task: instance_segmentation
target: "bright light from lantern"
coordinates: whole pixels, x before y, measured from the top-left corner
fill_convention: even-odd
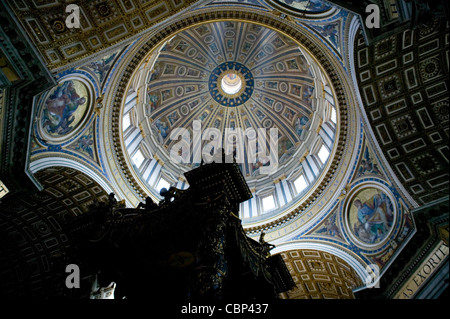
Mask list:
[[[241,79],[236,73],[232,72],[230,72],[223,77],[221,81],[221,87],[222,89],[226,94],[233,95],[239,92],[242,87],[242,83]]]

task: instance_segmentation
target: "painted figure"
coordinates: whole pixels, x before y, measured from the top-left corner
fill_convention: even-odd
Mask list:
[[[314,87],[308,86],[306,86],[306,89],[304,89],[302,97],[303,97],[303,102],[308,105],[311,106],[312,104],[312,97],[314,89]]]
[[[102,83],[107,73],[110,69],[113,61],[117,54],[118,53],[114,53],[114,54],[105,57],[98,61],[93,62],[88,66],[98,75],[99,79],[99,82]]]
[[[313,26],[315,30],[316,30],[324,37],[329,39],[332,44],[336,47],[339,47],[339,25],[336,21],[336,23],[331,23],[327,25],[321,26]]]
[[[73,81],[69,80],[56,88],[53,94],[50,95],[46,102],[44,112],[43,127],[50,133],[54,133],[59,135],[63,135],[69,132],[74,128],[70,125],[75,119],[74,113],[80,106],[85,104],[87,100],[85,96],[80,96],[76,91]]]
[[[359,166],[358,173],[358,177],[363,175],[367,173],[370,173],[378,175],[382,175],[381,171],[379,170],[378,166],[372,159],[369,152],[369,149],[366,147],[364,154],[364,158],[361,161],[360,168]]]
[[[307,116],[303,116],[299,118],[298,118],[295,124],[295,129],[297,133],[300,137],[302,136],[302,132],[306,129],[308,128],[309,119]]]
[[[339,227],[336,224],[336,214],[334,214],[328,218],[324,223],[322,227],[317,230],[317,234],[318,233],[329,236],[338,238],[343,239],[342,235],[341,235]]]
[[[354,228],[355,234],[362,240],[367,243],[372,244],[379,242],[385,238],[392,224],[393,218],[393,208],[390,200],[384,193],[380,192],[365,202],[363,202],[359,199],[354,200],[353,204],[357,209],[357,213],[358,223],[355,223]]]
[[[155,134],[156,132],[156,137],[158,141],[158,143],[162,145],[163,144],[165,139],[169,134],[169,128],[166,122],[159,119],[158,119],[152,124],[152,128],[154,132]]]
[[[319,0],[307,0],[309,1],[303,0],[281,0],[280,2],[284,3],[292,7],[302,10],[309,11],[315,13],[321,12],[329,9],[331,7],[330,6],[323,2]]]

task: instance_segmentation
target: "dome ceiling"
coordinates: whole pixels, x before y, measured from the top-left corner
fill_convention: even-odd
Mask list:
[[[300,161],[325,144],[329,154],[333,147],[336,119],[329,121],[335,111],[333,94],[320,67],[311,56],[294,41],[271,29],[255,24],[233,21],[224,21],[199,25],[179,33],[164,44],[148,58],[145,67],[148,72],[145,76],[143,103],[143,112],[134,112],[135,122],[139,124],[145,139],[147,154],[163,160],[165,175],[174,177],[169,183],[175,182],[187,171],[201,164],[194,156],[198,147],[205,153],[214,153],[216,149],[208,148],[212,141],[203,135],[202,145],[193,144],[194,134],[200,123],[202,131],[213,128],[221,133],[219,145],[225,148],[227,141],[233,144],[233,136],[242,135],[244,155],[238,163],[244,176],[254,192],[274,185],[274,179],[283,179],[301,168]],[[249,129],[266,132],[266,149],[257,143],[257,157],[254,163],[248,160],[249,146],[244,136]],[[186,158],[185,150],[176,149],[180,141],[176,134],[181,127],[189,132],[189,152]],[[317,167],[306,183],[312,185],[319,176],[324,163],[317,163]],[[278,138],[275,152],[270,147],[270,129],[277,129]],[[173,149],[186,160],[182,163],[171,161],[170,154]],[[330,124],[326,134],[327,144],[320,136],[326,121]],[[263,167],[276,168],[269,174],[265,173]],[[299,191],[294,191],[289,197],[294,197]]]
[[[288,39],[269,29],[258,25],[235,22],[222,22],[207,24],[182,32],[163,47],[154,65],[147,87],[147,97],[151,115],[150,119],[152,131],[159,144],[170,150],[177,140],[170,140],[171,129],[182,127],[191,129],[193,120],[200,120],[203,128],[214,127],[224,132],[225,128],[243,128],[278,128],[279,132],[278,154],[282,164],[301,145],[312,120],[315,83],[312,69],[296,45]],[[226,94],[223,84],[227,78],[231,83],[230,74],[243,85],[237,94]],[[242,168],[243,175],[249,177],[259,175],[257,171],[259,163],[254,165],[243,163]]]

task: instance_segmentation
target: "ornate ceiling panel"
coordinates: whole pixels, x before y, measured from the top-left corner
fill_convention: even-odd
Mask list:
[[[98,138],[101,123],[97,119],[103,105],[102,98],[118,58],[124,52],[121,48],[95,60],[91,61],[77,68],[59,73],[55,76],[58,82],[57,86],[50,90],[37,95],[33,118],[37,119],[33,123],[29,146],[30,163],[54,159],[58,157],[75,165],[70,167],[91,169],[104,176],[106,175],[103,168],[104,159],[99,149],[101,142]],[[31,164],[29,170],[34,171]]]
[[[291,20],[266,11],[264,17],[249,19],[246,14],[227,11],[210,12],[209,8],[225,5],[213,2],[181,22],[162,29],[160,34],[149,36],[130,45],[121,52],[117,49],[77,68],[62,71],[57,75],[58,87],[42,94],[38,101],[37,118],[31,147],[32,160],[44,161],[48,155],[74,159],[82,165],[91,165],[110,182],[117,178],[117,169],[109,173],[107,166],[118,153],[120,158],[120,171],[133,170],[138,180],[132,191],[126,189],[130,176],[117,179],[126,194],[151,195],[158,201],[160,187],[171,185],[182,189],[188,187],[182,173],[198,164],[192,164],[192,153],[188,165],[171,165],[168,154],[177,142],[169,136],[177,128],[187,128],[192,135],[193,120],[199,121],[203,128],[217,128],[222,131],[228,128],[279,128],[278,155],[281,167],[273,176],[262,176],[258,171],[265,163],[243,163],[242,171],[249,182],[254,196],[252,200],[241,205],[241,216],[248,225],[258,225],[250,230],[255,234],[263,227],[276,227],[268,236],[280,235],[278,220],[279,216],[304,215],[295,222],[295,229],[306,223],[326,205],[330,205],[329,197],[337,198],[335,188],[315,206],[311,204],[320,195],[316,181],[325,176],[318,154],[319,146],[326,145],[330,151],[334,148],[334,130],[340,123],[344,135],[348,120],[343,87],[338,82],[345,73],[336,74],[340,60],[322,37],[318,37],[313,27],[304,26],[299,21],[298,30],[287,32]],[[58,94],[71,96],[68,84],[82,81],[88,89],[87,100],[79,105],[80,114],[71,113],[76,95],[63,104],[68,113],[52,105],[59,101]],[[328,235],[342,241],[351,227],[341,228],[338,236],[326,227],[343,226],[336,214],[330,214],[328,224],[321,220],[325,228],[316,229],[319,236]],[[335,152],[332,165],[343,165],[354,171],[356,163],[343,158],[356,153],[349,150],[362,135],[361,131],[345,144],[347,155]],[[374,158],[366,148],[357,178],[377,171],[370,167]],[[339,20],[343,28],[346,12],[335,12],[329,16],[314,20],[315,26]],[[117,138],[113,143],[115,149],[102,150],[108,142],[106,135],[110,125]],[[345,38],[338,32],[327,32],[329,38]],[[388,225],[382,243],[390,236],[392,225]],[[121,113],[128,114],[128,126],[124,128],[125,116],[121,119]],[[112,108],[101,108],[103,97]],[[302,188],[300,177],[305,177],[308,188]],[[310,232],[317,224],[305,226],[304,232]],[[340,177],[332,187],[341,187],[343,182]],[[126,145],[129,155],[124,159],[121,154]],[[303,212],[310,204],[316,213]],[[335,167],[326,173],[331,177],[336,171]],[[351,126],[359,123],[357,119],[351,119]],[[329,78],[320,70],[326,67]],[[74,89],[78,95],[83,95],[83,90]],[[278,21],[268,25],[265,19]],[[139,189],[142,180],[146,190]],[[238,3],[228,1],[226,7]],[[330,77],[338,94],[331,87]],[[228,20],[216,22],[225,16]],[[338,47],[342,47],[342,41],[337,41]],[[228,94],[225,89],[236,90]],[[112,120],[103,114],[110,114]]]
[[[301,25],[306,29],[310,29],[311,33],[327,46],[336,57],[341,60],[342,65],[346,67],[345,55],[347,48],[344,40],[348,19],[351,14],[330,3],[317,0],[312,1],[294,0],[296,1],[274,0],[229,0],[225,2],[220,0],[216,0],[206,4],[206,7],[216,8],[220,6],[224,7],[229,6],[240,6],[249,8],[253,7],[257,7],[274,15],[291,22]]]
[[[363,284],[360,278],[352,268],[345,261],[338,257],[328,253],[315,250],[301,249],[303,250],[291,250],[281,253],[282,256],[290,272],[297,287],[282,295],[282,297],[289,299],[354,299],[352,289],[362,286]]]
[[[88,207],[94,200],[101,201],[106,201],[108,197],[106,192],[90,177],[76,170],[62,167],[53,167],[36,172],[36,179],[43,185],[43,190],[17,199],[5,201],[0,208],[0,232],[2,239],[0,246],[0,276],[4,294],[10,291],[9,297],[15,297],[14,294],[24,294],[30,297],[37,297],[45,291],[50,296],[57,295],[56,287],[60,287],[60,283],[54,282],[59,280],[63,282],[60,269],[55,275],[53,267],[53,258],[61,253],[61,249],[69,244],[69,239],[63,228],[66,222],[72,218],[88,211]]]
[[[448,96],[449,70],[449,48],[448,25],[443,21],[435,20],[429,27],[413,30],[407,30],[399,34],[391,36],[368,47],[364,43],[362,36],[356,39],[355,58],[356,73],[363,103],[374,133],[386,157],[402,183],[419,204],[425,204],[448,194],[449,132],[449,100]]]
[[[254,128],[265,128],[276,127],[280,129],[279,158],[282,164],[293,164],[284,171],[277,172],[278,176],[265,179],[269,188],[257,195],[260,199],[241,208],[245,217],[256,217],[263,212],[261,198],[272,195],[277,208],[288,209],[286,204],[293,204],[292,199],[299,200],[301,192],[293,184],[298,175],[302,174],[299,163],[304,162],[311,187],[303,190],[310,196],[317,176],[324,177],[320,170],[322,165],[317,156],[318,144],[311,144],[327,138],[327,149],[333,150],[333,137],[336,121],[342,114],[330,122],[332,108],[337,113],[334,90],[329,87],[325,90],[328,78],[318,72],[314,54],[327,55],[328,43],[320,37],[321,49],[310,50],[318,35],[311,29],[304,30],[308,35],[305,39],[306,54],[288,38],[274,31],[284,25],[281,18],[267,10],[271,2],[257,1],[207,2],[201,14],[201,8],[194,10],[197,14],[178,24],[161,26],[161,32],[152,39],[153,31],[148,31],[148,42],[144,48],[146,52],[176,30],[180,31],[161,52],[156,65],[151,62],[147,66],[154,69],[156,79],[159,65],[163,67],[158,78],[137,89],[142,95],[137,96],[131,118],[133,134],[123,137],[126,141],[138,146],[147,160],[139,170],[153,190],[162,176],[173,185],[180,188],[188,187],[179,169],[172,170],[159,152],[167,152],[174,143],[167,138],[161,142],[159,137],[149,149],[148,139],[152,136],[169,134],[174,127],[190,127],[189,122],[200,119],[210,109],[206,107],[214,103],[216,113],[203,120],[202,125],[212,128],[220,114],[225,120],[219,128],[246,128],[249,122]],[[113,46],[104,54],[94,54],[80,62],[55,70],[58,86],[52,90],[42,93],[36,101],[35,116],[40,119],[35,121],[30,145],[32,161],[42,163],[49,158],[61,157],[63,161],[74,160],[77,164],[92,168],[110,182],[115,179],[116,172],[109,172],[106,163],[110,161],[110,152],[103,153],[104,140],[101,132],[112,123],[102,123],[102,105],[114,104],[108,96],[115,90],[123,68],[122,61],[134,55],[133,64],[143,57],[135,52],[141,42],[136,41],[125,48],[121,45]],[[260,27],[266,23],[260,16],[250,31],[244,28],[245,23],[235,20],[219,31],[230,31],[227,36],[214,31],[217,38],[211,41],[210,30],[203,34],[198,24],[203,19],[209,19],[209,9],[216,6],[220,8],[234,6],[263,10],[270,19],[281,20],[272,29]],[[236,63],[232,68],[239,67],[244,79],[242,88],[247,94],[248,100],[222,99],[220,89],[222,65],[229,62]],[[72,113],[74,99],[69,98],[61,110],[54,107],[60,93],[72,97],[66,87],[67,83],[81,81],[87,88],[87,100],[78,105],[78,111]],[[181,97],[190,103],[196,103],[199,96],[206,96],[211,103],[203,103],[193,110],[187,105],[177,107],[173,102]],[[258,179],[258,165],[246,165],[243,170],[248,178]],[[155,87],[161,107],[152,114],[151,105]],[[182,36],[188,41],[187,48],[184,52],[174,50]],[[193,70],[210,75],[195,79],[187,70],[188,65]],[[136,189],[124,189],[124,193],[128,194],[133,202]],[[204,84],[202,91],[194,92],[191,85]],[[328,18],[332,20],[343,18],[334,11]],[[129,179],[125,178],[117,180],[123,187]],[[168,125],[167,132],[163,126],[157,127],[158,121]],[[75,89],[75,93],[81,96],[85,90]],[[245,43],[245,47],[239,47],[234,41]],[[318,26],[325,17],[314,21]],[[134,99],[128,94],[124,102]],[[198,27],[187,30],[192,23]],[[262,188],[252,185],[255,192]],[[181,80],[185,82],[180,85],[173,84]],[[325,106],[325,95],[330,103]],[[118,84],[121,91],[124,81]],[[289,74],[290,78],[284,78],[284,73]],[[286,172],[292,173],[288,180]],[[193,50],[203,53],[203,57]],[[212,79],[213,73],[219,77]],[[334,61],[335,54],[329,58]],[[202,62],[196,59],[208,59]],[[161,88],[165,88],[164,97]],[[233,31],[237,36],[230,36]]]
[[[80,28],[67,28],[66,19],[70,13],[66,13],[67,1],[53,0],[15,0],[9,2],[17,17],[40,52],[51,70],[59,68],[116,44],[185,9],[196,2],[196,0],[171,0],[165,1],[143,0],[113,0],[77,1],[80,11]],[[42,14],[43,10],[47,14]]]
[[[263,229],[268,230],[267,235],[272,241],[309,224],[316,214],[326,213],[322,208],[329,205],[330,198],[339,196],[342,176],[348,176],[354,164],[353,160],[360,135],[347,140],[348,126],[353,126],[352,135],[357,130],[358,122],[353,108],[347,108],[348,103],[354,103],[353,91],[347,84],[347,74],[334,54],[330,54],[328,45],[323,42],[310,30],[289,20],[266,11],[245,10],[240,2],[238,8],[228,7],[228,1],[226,9],[209,7],[196,10],[192,13],[180,15],[179,20],[168,28],[163,28],[133,44],[133,55],[124,57],[115,76],[117,81],[104,99],[112,106],[104,109],[103,116],[105,127],[111,125],[112,129],[103,133],[107,151],[111,153],[111,158],[108,162],[120,186],[129,196],[133,205],[135,200],[131,195],[138,197],[151,195],[154,200],[161,198],[154,191],[163,176],[167,183],[181,189],[186,186],[181,176],[183,171],[178,167],[174,170],[169,168],[171,163],[152,151],[167,152],[166,148],[160,144],[153,143],[157,148],[148,147],[153,133],[143,130],[151,118],[151,113],[146,112],[147,87],[144,76],[153,65],[148,59],[172,37],[194,28],[220,20],[242,22],[264,26],[270,29],[280,30],[305,49],[324,70],[331,89],[328,93],[334,94],[339,131],[339,137],[334,145],[324,171],[320,173],[320,161],[316,149],[304,158],[298,159],[297,167],[301,160],[313,178],[313,168],[320,176],[321,182],[317,181],[303,195],[298,197],[292,184],[301,172],[297,170],[298,175],[284,176],[275,179],[267,178],[269,188],[260,191],[251,203],[242,208],[243,216],[262,218],[249,222],[249,231],[255,236]],[[264,215],[252,214],[253,208],[264,207],[262,199],[271,194],[279,210],[263,211]],[[326,89],[316,84],[314,94],[323,99],[327,93]],[[331,108],[323,114],[323,124],[331,119]],[[144,79],[144,82],[130,81],[131,77]],[[122,116],[128,109],[131,113],[129,117]],[[226,107],[228,112],[237,108],[236,107]],[[326,125],[322,125],[321,130],[310,133],[318,134]],[[292,202],[292,192],[297,200]],[[317,136],[319,140],[327,136]],[[282,189],[290,191],[291,196]],[[178,76],[177,81],[184,79]],[[311,161],[306,162],[309,155]],[[195,61],[192,66],[199,63]],[[127,181],[133,186],[128,186]],[[163,50],[162,54],[168,53]]]

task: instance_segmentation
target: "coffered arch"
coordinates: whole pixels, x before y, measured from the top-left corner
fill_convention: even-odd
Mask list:
[[[408,29],[367,46],[361,31],[352,30],[350,41],[354,41],[353,56],[350,56],[355,87],[358,92],[368,125],[367,131],[371,131],[389,165],[397,181],[403,185],[399,187],[406,194],[405,189],[410,195],[410,201],[415,206],[427,204],[447,194],[449,189],[448,178],[449,156],[448,139],[449,135],[448,114],[448,82],[449,76],[448,43],[448,21],[436,18],[431,20],[427,26],[414,30]]]
[[[107,179],[102,175],[98,173],[92,169],[88,166],[69,158],[65,158],[58,156],[50,157],[42,157],[31,162],[28,170],[31,174],[35,176],[35,180],[39,182],[39,180],[36,176],[38,176],[39,172],[47,170],[56,167],[64,167],[78,171],[88,176],[100,186],[105,192],[109,193],[114,192],[112,187]]]
[[[365,280],[369,274],[367,268],[367,263],[363,261],[361,257],[356,255],[351,252],[323,242],[304,240],[297,240],[279,244],[270,252],[273,254],[285,252],[291,250],[314,250],[323,252],[328,253],[340,258],[346,262],[356,273],[359,277],[363,284],[358,287],[365,286]]]
[[[279,253],[283,258],[296,284],[295,288],[281,295],[281,298],[292,299],[354,299],[353,289],[363,286],[363,281],[352,267],[345,261],[341,258],[331,253],[319,250],[303,248],[304,249],[290,249]]]
[[[64,230],[65,224],[77,216],[87,213],[91,204],[95,201],[101,202],[108,200],[108,193],[92,176],[73,168],[54,165],[42,168],[34,174],[37,181],[42,187],[42,191],[36,191],[24,196],[8,198],[0,208],[0,232],[2,239],[0,246],[0,276],[4,295],[10,298],[24,295],[39,299],[43,293],[48,297],[57,296],[64,290],[64,269],[58,268],[57,261],[65,254],[65,250],[71,247],[70,236]],[[70,293],[66,289],[63,294]]]

